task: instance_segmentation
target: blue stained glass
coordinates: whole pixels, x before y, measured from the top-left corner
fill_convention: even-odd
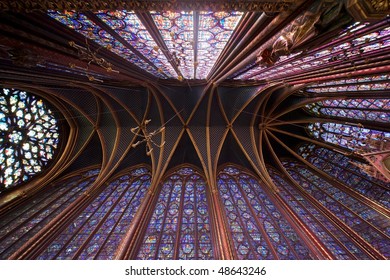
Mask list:
[[[194,79],[194,51],[193,12],[168,12],[150,12],[151,15],[164,40],[167,47],[170,52],[175,58],[182,74],[185,79]]]
[[[306,159],[320,169],[326,172],[331,176],[336,178],[354,190],[378,203],[380,203],[385,207],[390,208],[390,191],[386,183],[368,175],[353,163],[358,163],[357,161],[337,152],[311,144],[305,144],[298,149],[298,153],[302,155]]]
[[[56,216],[60,213],[75,200],[95,181],[96,176],[82,178],[79,174],[74,174],[66,179],[61,179],[53,183],[44,190],[36,194],[32,199],[32,203],[23,205],[14,210],[11,214],[3,217],[0,221],[0,258],[5,259],[27,242],[30,238],[36,234]],[[96,168],[91,174],[98,172]]]
[[[306,105],[306,109],[310,112],[322,116],[326,116],[339,117],[351,119],[366,120],[370,121],[383,122],[388,122],[390,119],[390,99],[330,99]]]
[[[123,38],[136,49],[140,52],[155,65],[159,68],[159,72],[162,72],[169,77],[177,77],[177,74],[161,50],[157,45],[148,31],[139,19],[134,12],[124,11],[114,11],[112,12],[100,11],[95,14],[113,29]]]
[[[27,92],[15,89],[1,88],[0,101],[0,193],[16,186],[31,179],[36,175],[42,172],[44,167],[51,163],[56,152],[59,142],[59,130],[56,118],[47,104],[36,96]]]
[[[376,140],[376,142],[385,141],[386,139],[390,139],[390,132],[386,132],[372,129],[365,128],[361,125],[358,124],[354,125],[350,125],[339,123],[325,122],[327,123],[313,123],[308,125],[308,129],[310,134],[315,138],[321,139],[332,144],[338,145],[349,149],[355,151],[378,151],[379,147],[376,146],[375,142],[369,142],[365,140],[369,139]]]
[[[291,175],[298,183],[304,187],[305,191],[314,197],[323,205],[332,212],[349,227],[363,238],[387,258],[389,257],[390,247],[388,241],[390,234],[390,225],[388,225],[388,218],[381,213],[368,207],[367,205],[356,199],[346,193],[342,198],[336,194],[345,192],[335,187],[305,167],[294,161],[289,161],[285,160],[283,164]],[[366,213],[370,213],[371,218],[367,219]]]
[[[142,60],[107,32],[97,25],[86,16],[84,14],[75,12],[67,11],[63,13],[56,11],[49,11],[48,15],[65,25],[81,34],[87,38],[94,41],[103,47],[111,46],[108,48],[116,54],[134,64],[144,70],[151,73],[157,77],[165,78],[159,71],[153,67],[146,62]]]
[[[257,180],[247,173],[235,167],[227,165],[218,176],[218,185],[224,205],[230,207],[225,207],[226,215],[229,221],[231,232],[238,255],[239,259],[246,259],[250,258],[259,259],[271,259],[276,258],[272,254],[266,239],[270,242],[276,251],[278,247],[282,246],[287,249],[279,251],[277,258],[286,259],[311,259],[309,251],[303,242],[273,204]],[[294,247],[300,247],[300,250],[295,251]],[[271,218],[276,215],[278,219]],[[263,236],[264,231],[267,237]],[[237,183],[236,178],[239,178]]]
[[[344,30],[340,36],[341,40],[337,39],[324,46],[305,52],[293,53],[285,57],[279,58],[275,65],[268,67],[256,67],[240,75],[235,79],[273,80],[280,79],[301,73],[322,69],[325,64],[328,68],[331,65],[336,65],[343,61],[356,59],[370,54],[375,51],[387,49],[390,44],[389,35],[389,27],[387,26],[367,34],[363,32],[357,37],[347,39],[343,36],[347,34]],[[363,28],[370,28],[370,24],[365,24],[357,26],[354,24],[349,27],[349,32]]]
[[[113,255],[106,255],[110,252],[113,253],[117,249],[112,246],[123,237],[130,223],[142,201],[147,189],[149,188],[151,175],[147,169],[143,168],[144,173],[140,173],[134,172],[131,177],[126,174],[112,181],[83,211],[76,219],[72,221],[66,229],[56,237],[52,244],[58,244],[60,240],[67,247],[61,246],[52,247],[49,244],[50,252],[46,249],[38,258],[43,259],[101,259],[106,256],[112,259]],[[90,234],[94,234],[92,238],[89,241]]]
[[[197,54],[196,73],[196,79],[204,79],[207,77],[218,58],[232,34],[243,14],[242,12],[199,12],[198,52]]]
[[[373,91],[378,91],[378,92],[390,89],[390,83],[387,81],[366,81],[363,83],[356,79],[343,79],[341,80],[333,81],[331,82],[321,83],[313,86],[307,87],[306,91],[312,93],[320,94],[341,92],[342,93],[346,92]],[[390,75],[382,75],[388,78]],[[351,84],[349,85],[347,84],[355,82],[357,84]]]
[[[279,173],[272,168],[268,168],[269,173],[273,181],[278,187],[280,196],[312,231],[325,246],[328,249],[332,252],[335,258],[340,259],[352,259],[351,254],[353,254],[359,259],[368,259],[369,257],[363,250],[358,248],[352,239],[346,234],[340,230],[325,216],[320,212],[306,199],[302,196],[301,192],[283,179]],[[300,181],[301,185],[308,185]]]
[[[144,240],[137,257],[139,259],[213,259],[211,235],[209,224],[209,215],[207,203],[206,186],[203,178],[194,169],[187,167],[183,167],[171,173],[169,177],[162,183],[159,197],[145,235]],[[152,241],[158,245],[151,248],[149,245]],[[178,238],[179,242],[178,246],[175,245]]]

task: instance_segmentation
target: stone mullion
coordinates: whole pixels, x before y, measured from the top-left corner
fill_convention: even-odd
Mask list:
[[[329,250],[326,246],[301,219],[295,212],[284,200],[278,193],[277,196],[277,200],[286,208],[289,213],[293,215],[294,220],[298,222],[299,227],[296,227],[298,233],[303,229],[299,228],[302,227],[305,229],[305,233],[311,237],[311,241],[316,245],[312,248],[316,249],[313,251],[319,251],[327,259],[335,259],[336,256]],[[310,212],[301,202],[296,199],[294,195],[288,189],[283,187],[288,194],[295,199],[299,206],[307,211],[312,219],[313,219],[320,225],[323,230],[333,237],[335,242],[340,246],[344,248],[349,256],[353,259],[357,259],[350,251],[328,228],[312,214]],[[332,220],[328,218],[324,212],[320,209],[308,198],[308,202],[316,209],[327,219],[334,224]],[[306,198],[310,195],[304,193],[297,187],[298,192],[302,195],[302,197]],[[294,181],[292,181],[293,186],[297,186],[297,183]],[[341,230],[336,224],[335,226],[339,232]]]
[[[275,205],[284,215],[297,234],[304,240],[305,244],[310,248],[311,252],[315,253],[317,257],[321,258],[330,259],[334,258],[333,254],[331,253],[313,233],[311,229],[306,225],[289,205],[284,201],[279,192],[271,192],[265,187],[264,191],[269,194],[269,198],[272,200],[275,199]],[[265,139],[268,144],[270,152],[279,165],[281,165],[280,161],[277,155],[273,149],[267,135],[266,135]],[[325,227],[324,228],[325,231],[329,231]],[[313,219],[317,220],[314,216]],[[306,209],[303,205],[301,206]],[[292,194],[289,195],[293,196]]]
[[[157,202],[158,200],[158,195],[162,189],[158,190],[159,182],[155,180],[153,181],[149,189],[135,215],[129,227],[116,251],[114,255],[114,259],[136,259],[144,237]]]
[[[370,198],[363,195],[356,191],[352,190],[349,186],[344,183],[339,181],[339,179],[331,176],[315,166],[309,162],[306,162],[307,166],[310,170],[314,172],[323,180],[331,184],[339,190],[344,192],[353,198],[357,200],[362,204],[382,214],[388,218],[390,215],[390,211],[384,207],[376,203]],[[341,204],[345,207],[349,209],[349,207],[343,204]],[[360,219],[360,217],[356,212],[356,214]],[[373,224],[372,227],[377,228]],[[329,196],[325,191],[324,193]],[[340,167],[344,169],[346,168]],[[333,164],[337,165],[336,163]]]
[[[89,235],[88,237],[78,249],[75,253],[73,258],[75,259],[79,258],[80,254],[84,251],[86,247],[95,235],[100,229],[103,226],[107,219],[111,214],[120,201],[125,195],[127,192],[129,188],[131,188],[132,184],[129,184],[126,189],[121,193],[113,204],[110,208],[104,215],[93,230]],[[98,209],[100,209],[100,207],[104,206],[106,200],[108,200],[116,190],[116,186],[115,188],[107,197],[104,202],[100,205]],[[133,178],[132,182],[131,183],[138,179],[139,178]],[[139,187],[138,190],[134,193],[133,198],[139,190]],[[115,180],[110,183],[107,186],[112,183],[116,181],[117,180]],[[116,229],[115,228],[115,224],[113,228],[112,230]],[[92,214],[90,218],[94,217],[93,216]],[[130,205],[128,203],[127,207]],[[95,257],[98,254],[96,253]],[[103,243],[102,246],[103,248]]]
[[[237,208],[235,207],[236,210],[238,215],[237,216],[239,222],[243,230],[243,234],[246,238],[250,247],[248,249],[256,256],[256,252],[254,250],[255,246],[253,246],[252,241],[248,233],[245,229],[246,229],[246,225],[244,221],[243,221]],[[240,189],[235,178],[228,174],[226,174],[237,186],[242,196],[246,202],[248,204],[248,202],[245,198],[245,193],[243,193],[241,187]],[[227,190],[228,188],[230,199],[231,197],[233,204],[234,202],[234,196],[230,188],[229,189],[229,184],[228,179],[223,183],[227,184]],[[251,210],[252,210],[250,206],[248,205],[248,207],[250,212],[251,212],[255,219],[254,220],[258,227],[259,227],[258,221],[257,220],[253,214]],[[260,230],[261,234],[262,233],[264,238],[266,239],[261,229]],[[233,242],[233,247],[234,245],[234,240],[232,240]],[[273,252],[272,248],[272,246],[270,248]],[[237,249],[235,248],[236,252],[238,248]],[[231,238],[234,239],[234,237]],[[267,243],[269,246],[268,242]]]
[[[180,179],[181,181],[181,190],[179,206],[178,215],[177,225],[176,239],[174,245],[174,251],[173,258],[174,260],[178,260],[180,256],[180,245],[181,229],[183,214],[184,202],[185,196],[186,184],[188,180],[188,176],[187,175],[184,179],[183,176],[182,174]],[[173,191],[174,186],[173,184],[172,191]],[[168,208],[167,211],[165,212],[168,212]]]
[[[299,259],[299,256],[294,247],[292,243],[291,245],[291,240],[285,236],[285,234],[281,228],[279,224],[275,219],[270,211],[267,207],[267,205],[263,202],[259,202],[259,203],[270,218],[270,219],[273,223],[274,228],[276,228],[280,234],[281,238],[285,241],[289,248],[293,253],[294,254],[296,259]],[[266,194],[270,200],[279,211],[282,212],[273,202],[270,196],[270,194],[266,193]],[[255,193],[259,194],[259,191],[254,188],[251,190]],[[257,181],[257,184],[261,187],[261,182]],[[265,192],[264,188],[262,188]]]
[[[97,252],[94,258],[95,260],[98,257],[106,245],[113,232],[118,225],[121,221],[128,208],[129,208],[131,204],[128,204],[118,220],[111,231],[107,236],[107,237]],[[147,188],[148,180],[143,180],[140,184],[137,191],[135,192],[131,201],[132,201],[137,194],[140,190],[140,188],[145,187]],[[138,179],[139,178],[132,180],[132,183]],[[144,175],[140,175],[139,177],[143,176]],[[130,188],[132,185],[131,183],[131,185]],[[146,186],[145,184],[146,182]]]
[[[344,224],[340,219],[323,205],[315,199],[312,195],[308,193],[303,189],[302,190],[300,185],[294,181],[293,182],[296,187],[299,194],[303,197],[313,205],[313,207],[317,209],[321,213],[329,220],[330,220],[337,229],[346,233],[347,236],[351,238],[351,242],[356,246],[357,246],[373,258],[378,258],[373,254],[372,254],[371,250],[367,250],[367,248],[371,248],[371,246],[366,246],[368,245],[365,240],[364,240],[356,233],[351,229]],[[347,251],[348,255],[355,259],[357,258],[340,242],[338,238],[328,231],[328,233],[332,235],[337,241],[340,246],[344,247]],[[325,229],[327,227],[320,222],[319,222]],[[289,192],[292,196],[294,195]]]
[[[65,251],[66,247],[70,244],[72,244],[73,239],[77,236],[78,236],[83,227],[88,224],[89,221],[93,218],[95,214],[105,203],[110,197],[115,190],[113,190],[104,198],[103,202],[101,202],[97,208],[93,209],[91,216],[84,220],[83,221],[79,228],[77,228],[67,240],[64,245],[57,253],[53,258],[54,259],[55,259],[61,254]],[[78,258],[77,257],[77,252],[83,249],[83,245],[81,245],[79,249],[75,252],[72,255],[72,259]],[[102,221],[100,221],[91,232],[90,235],[92,235],[95,233],[101,222]],[[66,230],[69,225],[77,219],[77,215],[73,220],[70,220],[68,226],[64,227],[64,231]],[[104,189],[99,193],[98,193],[94,199],[89,202],[92,203],[97,197],[103,193],[105,189]],[[83,209],[83,210],[78,213],[79,215],[82,214],[89,205]],[[106,189],[108,187],[105,183],[104,185]],[[57,239],[60,235],[60,234],[56,236]],[[89,240],[90,236],[86,239]],[[86,242],[84,240],[83,244]]]
[[[334,259],[334,256],[318,238],[312,231],[299,217],[292,209],[281,197],[279,193],[275,194],[275,199],[282,213],[285,213],[285,216],[289,223],[296,233],[300,236],[307,246],[312,254],[315,254],[316,257],[320,259]],[[315,217],[313,217],[323,228],[326,231],[332,236],[334,235],[328,231]],[[344,245],[336,239],[340,246],[344,247]],[[308,210],[305,207],[301,205],[304,209]],[[349,254],[349,249],[346,249],[348,252]]]
[[[257,225],[257,226],[266,242],[268,246],[270,251],[272,252],[274,259],[279,259],[279,256],[270,239],[265,229],[263,224],[259,218],[258,218],[256,213],[253,208],[246,194],[237,178],[232,179],[234,180],[237,186],[241,193],[242,197],[245,201],[250,212]],[[265,208],[263,204],[262,206],[264,208]]]
[[[357,245],[365,251],[369,253],[373,258],[380,259],[384,258],[382,254],[380,253],[361,237],[360,235],[350,228],[334,214],[318,201],[298,184],[294,184],[301,195],[309,201],[316,208],[332,221],[337,228],[347,233],[351,238],[354,242]],[[283,143],[276,137],[271,133],[270,134],[273,138],[284,147],[292,154],[299,159],[301,159],[301,157]]]
[[[354,230],[348,226],[334,213],[329,210],[321,203],[315,199],[313,195],[304,190],[299,189],[300,192],[305,194],[309,197],[313,204],[318,205],[318,209],[325,209],[326,215],[330,217],[338,226],[338,227],[343,229],[357,244],[367,252],[373,256],[377,259],[382,259],[385,257],[368,242],[362,237]],[[344,205],[338,201],[334,199],[337,204],[345,208],[354,213],[359,220],[364,221],[360,216],[348,207]],[[383,235],[383,233],[370,223],[366,222],[368,226],[375,228],[377,233]],[[308,181],[308,179],[303,176],[298,172],[298,176],[302,178],[303,180]],[[326,197],[332,197],[324,191],[320,190]],[[317,190],[319,188],[316,186]]]
[[[349,177],[353,175],[355,175],[365,180],[368,180],[361,174],[360,174],[353,170],[351,170],[345,167],[340,165],[337,161],[334,161],[330,162],[327,158],[322,155],[318,155],[317,153],[318,158],[319,158],[325,161],[329,164],[333,164],[336,166],[348,171],[351,174]],[[369,181],[373,184],[374,184],[379,187],[384,189],[385,190],[390,190],[390,186],[386,188],[379,184],[375,182],[371,181]],[[344,184],[346,183],[341,183]],[[310,157],[312,157],[311,155]]]
[[[14,218],[13,220],[17,219],[22,216],[27,212],[34,208],[34,205],[40,203],[46,199],[49,199],[49,202],[37,212],[35,212],[32,216],[27,219],[20,225],[16,227],[11,231],[13,231],[22,226],[27,221],[32,219],[47,208],[57,200],[52,199],[51,196],[55,196],[55,192],[45,197],[35,203],[33,202],[32,206],[26,209],[15,217]],[[12,220],[0,226],[0,229],[6,227],[12,223]],[[68,194],[67,193],[71,192],[71,189],[69,189],[62,193],[62,195]],[[30,203],[32,199],[33,200],[34,200],[34,196],[29,199],[24,203]],[[89,179],[79,178],[78,183],[83,180],[87,180]],[[0,242],[4,239],[7,235],[0,237]],[[48,188],[52,187],[54,186],[48,186]],[[83,190],[79,190],[78,193],[82,191]]]
[[[66,229],[71,222],[101,193],[106,186],[100,183],[92,186],[63,211],[51,221],[37,234],[26,243],[16,252],[9,259],[33,259],[37,258],[52,241],[54,241],[57,236]]]
[[[219,195],[217,185],[216,178],[214,175],[209,181],[209,192],[210,200],[209,207],[211,210],[210,219],[212,227],[212,233],[214,233],[213,247],[215,252],[214,254],[216,259],[227,260],[235,259],[236,257],[233,240],[229,229],[228,228],[228,224],[223,206]]]
[[[198,208],[198,202],[197,195],[198,187],[197,183],[199,180],[199,179],[195,181],[193,186],[194,188],[194,226],[195,248],[194,247],[195,252],[194,254],[196,259],[200,259],[199,256],[199,248],[201,243],[200,243],[198,231]],[[210,209],[207,202],[206,200],[207,209]]]
[[[249,78],[253,77],[266,72],[273,69],[273,68],[288,64],[299,59],[315,54],[317,52],[333,47],[335,47],[341,44],[352,41],[354,39],[359,37],[356,36],[361,36],[375,32],[379,32],[383,28],[386,23],[382,23],[372,26],[356,32],[359,34],[355,34],[348,36],[342,37],[329,43],[325,45],[320,48],[314,49],[302,55],[295,57],[286,60],[281,63],[275,65],[264,70],[261,70],[257,72],[252,74]],[[323,59],[327,57],[330,59],[336,55],[341,54],[346,50],[340,50],[328,54],[320,58],[316,58],[309,61],[312,62],[318,60]],[[317,71],[321,69],[325,69],[331,66],[340,66],[340,64],[336,61],[317,67],[313,67],[316,69],[309,69],[312,71]],[[378,41],[385,41],[388,36],[383,38],[377,39],[371,42],[366,42],[357,46],[352,46],[351,48],[359,49],[365,46],[370,45]],[[302,70],[294,73],[295,80],[297,77],[295,76],[307,72],[306,70]],[[350,60],[355,58],[356,55],[351,56],[353,57],[345,59],[346,64],[348,64]],[[361,56],[358,58],[366,58],[372,54],[370,51],[369,54],[365,56]],[[283,77],[274,77],[274,80],[283,79]],[[383,54],[383,49],[378,52]]]

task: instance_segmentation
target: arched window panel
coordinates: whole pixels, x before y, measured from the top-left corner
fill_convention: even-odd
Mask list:
[[[72,221],[64,231],[60,233],[50,245],[40,254],[39,259],[112,259],[118,246],[140,205],[145,194],[150,186],[151,176],[148,169],[140,167],[123,175],[109,183],[106,187],[80,214],[76,219]]]
[[[231,12],[221,12],[201,11],[199,14],[199,24],[197,53],[196,78],[197,79],[206,79],[210,71],[214,65],[239,22],[243,14],[242,12],[233,11]]]
[[[327,122],[323,123],[315,122],[317,123],[312,123],[307,126],[309,134],[315,138],[323,140],[326,142],[346,148],[356,152],[361,151],[368,152],[372,152],[380,150],[380,143],[383,141],[389,141],[390,137],[390,132],[381,131],[372,129],[366,128],[359,124],[353,125],[338,123]]]
[[[389,242],[390,232],[389,218],[375,210],[341,190],[313,172],[306,167],[293,160],[284,160],[283,165],[296,182],[310,195],[330,211],[350,228],[353,230],[388,259],[390,256],[390,246]]]
[[[148,31],[138,17],[135,12],[122,10],[124,11],[100,11],[96,13],[97,16],[113,29],[118,34],[154,64],[169,77],[176,77],[177,75],[172,66],[165,56],[161,49],[157,47],[157,45]]]
[[[274,259],[274,257],[269,249],[269,246],[254,218],[251,214],[247,204],[244,200],[235,180],[223,174],[219,174],[218,179],[218,186],[222,202],[225,208],[226,216],[228,219],[229,225],[237,255],[239,259]]]
[[[230,228],[237,254],[239,259],[310,259],[310,253],[307,247],[273,203],[265,192],[259,182],[253,176],[234,166],[228,166],[218,174],[218,186]],[[272,251],[276,252],[277,256],[273,255]]]
[[[378,75],[372,75],[353,78],[341,79],[327,81],[314,84],[307,87],[305,91],[312,93],[316,93],[317,95],[329,93],[336,93],[340,92],[343,93],[363,91],[387,91],[390,87],[390,74],[380,74]]]
[[[367,22],[365,23],[355,22],[354,23],[347,27],[341,32],[339,36],[337,36],[337,39],[339,39],[345,36],[362,29],[368,26],[370,24]]]
[[[262,66],[255,64],[257,65],[253,68],[249,69],[249,70],[244,72],[233,79],[243,80],[254,79],[254,77],[258,72],[268,68],[267,66]],[[276,64],[281,63],[286,60],[289,59],[291,59],[301,54],[303,52],[301,51],[299,52],[293,53],[288,55],[282,56],[279,57],[279,61]],[[273,73],[276,72],[271,69],[267,70],[272,73]]]
[[[337,44],[336,40],[331,46],[321,47],[303,54],[297,59],[292,59],[294,54],[286,57],[276,63],[274,67],[270,67],[260,71],[252,78],[256,80],[267,79],[267,80],[280,78],[287,76],[309,71],[313,71],[319,68],[323,65],[336,64],[354,60],[371,54],[372,52],[380,50],[387,50],[390,45],[390,27],[386,26],[376,31],[362,33],[360,36],[347,40],[343,40]],[[369,24],[366,28],[370,28]]]
[[[11,212],[0,220],[0,259],[6,259],[37,233],[53,219],[74,201],[95,182],[99,169],[92,169],[82,174],[78,173],[71,176],[53,183],[42,191],[30,198],[30,203],[25,203]]]
[[[9,88],[1,88],[0,101],[0,193],[29,180],[43,171],[48,164],[52,161],[59,145],[59,133],[58,120],[48,104],[38,97],[25,91]]]
[[[193,46],[194,38],[194,28],[193,24],[194,20],[194,12],[190,11],[175,12],[167,11],[163,12],[153,11],[150,13],[168,49],[177,61],[180,61],[179,68],[185,79],[194,79],[194,44]]]
[[[303,197],[301,193],[293,186],[284,179],[282,177],[279,172],[278,172],[272,168],[268,168],[268,171],[273,181],[278,187],[280,196],[298,216],[301,220],[310,230],[314,234],[316,238],[322,242],[325,246],[333,255],[337,259],[350,259],[354,256],[359,259],[369,259],[369,256],[355,244],[348,235],[334,225],[332,221],[325,216],[316,208],[313,205],[310,201]]]
[[[318,116],[327,116],[331,117],[344,118],[354,120],[361,120],[387,123],[390,119],[390,99],[329,99],[326,100],[306,105],[306,108],[309,112]]]
[[[305,144],[298,148],[298,153],[304,158],[321,170],[333,177],[336,178],[347,186],[374,201],[390,209],[390,188],[387,183],[372,177],[363,171],[353,163],[358,163],[357,161],[337,152],[311,144]]]
[[[58,21],[93,41],[132,63],[144,70],[152,74],[157,77],[164,78],[166,77],[156,69],[136,55],[130,50],[112,36],[110,33],[103,29],[87,17],[85,14],[76,12],[66,11],[63,13],[56,11],[49,11],[48,15]],[[80,47],[88,48],[87,42]],[[96,51],[95,49],[90,51]],[[99,56],[99,53],[96,54]]]
[[[162,184],[160,193],[150,221],[142,244],[141,244],[137,259],[214,259],[212,244],[207,189],[205,181],[199,173],[190,167],[185,167],[172,172]]]

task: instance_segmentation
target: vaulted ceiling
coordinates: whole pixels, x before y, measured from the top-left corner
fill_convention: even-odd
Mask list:
[[[358,23],[343,1],[174,1],[129,1],[123,2],[89,1],[89,4],[69,1],[25,1],[18,6],[10,1],[1,2],[0,82],[4,86],[20,88],[42,96],[57,107],[63,116],[63,149],[67,150],[66,159],[58,155],[58,160],[47,176],[56,175],[93,164],[101,164],[100,182],[128,166],[143,162],[152,165],[154,180],[158,181],[169,168],[184,163],[191,163],[203,169],[209,184],[215,181],[215,172],[220,164],[227,162],[238,163],[251,169],[263,180],[273,186],[265,167],[267,163],[280,168],[279,158],[290,154],[298,143],[313,140],[306,134],[306,125],[319,119],[308,114],[300,108],[318,99],[306,99],[312,95],[304,90],[306,86],[328,80],[389,73],[389,25],[386,20]],[[162,148],[150,143],[135,144],[150,132],[159,131],[162,126],[166,128],[152,138]],[[143,121],[151,119],[146,127]],[[135,134],[131,128],[139,128]],[[146,152],[152,149],[150,157]]]

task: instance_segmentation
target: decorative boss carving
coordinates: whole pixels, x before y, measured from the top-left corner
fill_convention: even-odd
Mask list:
[[[386,17],[390,12],[390,0],[347,0],[347,7],[350,14],[358,21],[374,21],[382,19]]]

